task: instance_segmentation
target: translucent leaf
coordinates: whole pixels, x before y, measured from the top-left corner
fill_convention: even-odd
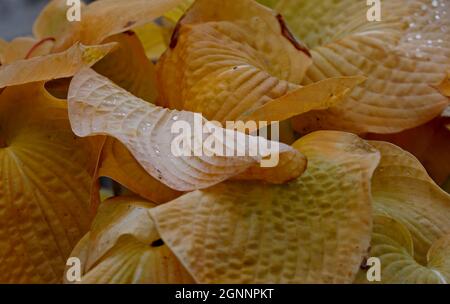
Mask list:
[[[59,78],[70,77],[83,67],[89,67],[105,56],[114,48],[115,44],[107,44],[96,46],[84,46],[81,44],[76,44],[66,51],[59,53],[36,57],[29,59],[18,60],[6,65],[0,66],[0,88],[32,82],[42,81],[46,81]]]
[[[286,19],[293,32],[311,48],[313,64],[306,74],[303,85],[338,76],[364,75],[368,77],[367,81],[355,88],[345,102],[325,111],[314,112],[299,116],[296,120],[295,129],[302,133],[320,129],[336,129],[356,132],[395,133],[418,126],[439,115],[450,102],[435,87],[443,81],[450,67],[450,6],[445,1],[413,0],[399,0],[381,1],[381,22],[371,22],[366,18],[370,7],[366,5],[366,1],[352,0],[337,1],[295,0],[280,0],[275,7]]]
[[[260,165],[266,157],[277,155],[281,158],[291,159],[294,167],[306,167],[306,160],[300,153],[288,146],[268,141],[261,137],[249,136],[236,131],[223,129],[206,120],[199,114],[183,111],[173,111],[155,106],[135,97],[112,83],[106,78],[89,69],[84,69],[73,78],[69,91],[69,114],[73,130],[78,136],[107,135],[113,136],[125,144],[135,158],[149,174],[175,190],[188,191],[208,187],[243,172],[254,165]],[[222,155],[234,155],[230,157],[217,155],[212,148],[208,148],[205,142],[211,138],[223,148]],[[183,135],[172,131],[172,126],[178,122],[182,122],[184,127]],[[301,172],[296,171],[284,177],[284,181],[296,178]],[[184,151],[180,150],[177,139],[184,143]],[[244,156],[238,156],[238,150],[242,150]],[[277,167],[273,168],[275,174]],[[222,135],[220,140],[218,133]]]
[[[258,183],[226,182],[207,189],[189,193],[171,202],[153,208],[150,213],[162,238],[198,283],[352,283],[369,246],[372,222],[372,211],[370,191],[370,178],[379,161],[379,152],[353,134],[325,131],[311,134],[299,140],[294,146],[308,157],[308,167],[304,175],[289,183],[282,185],[267,185]]]
[[[92,226],[91,231],[81,240],[72,253],[71,257],[78,257],[82,263],[83,274],[81,283],[120,283],[124,284],[137,283],[193,283],[192,279],[170,250],[161,241],[148,212],[154,205],[137,198],[129,197],[118,197],[106,201],[102,204]]]
[[[56,283],[61,281],[65,263],[74,245],[89,228],[91,217],[89,206],[89,192],[95,160],[92,152],[90,140],[76,138],[71,130],[67,115],[66,101],[52,98],[39,82],[25,85],[5,88],[0,96],[0,255],[2,262],[0,266],[0,283]]]

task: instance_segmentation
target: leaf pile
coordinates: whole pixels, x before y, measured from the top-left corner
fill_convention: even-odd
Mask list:
[[[382,0],[382,22],[368,22],[366,1],[259,0],[99,0],[81,7],[81,22],[68,22],[66,0],[51,0],[34,23],[33,36],[0,42],[0,283],[69,283],[66,262],[70,256],[81,261],[81,283],[368,283],[365,261],[372,256],[381,259],[381,283],[450,283],[450,177],[450,5],[444,0]],[[173,143],[180,139],[171,131],[181,121],[195,134],[183,135],[182,140],[195,140],[188,148],[189,155],[174,155]],[[250,124],[256,122],[279,123],[279,137]],[[104,177],[114,183],[116,191],[105,196]],[[225,146],[225,155],[215,154],[210,139]],[[263,166],[277,148],[277,166]],[[241,122],[245,128],[225,128],[228,121]],[[257,153],[251,153],[254,146],[259,146]],[[199,145],[205,153],[197,154]]]

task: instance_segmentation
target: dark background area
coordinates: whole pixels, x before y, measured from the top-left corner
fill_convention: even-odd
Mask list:
[[[39,13],[50,0],[0,0],[0,38],[7,40],[11,40],[16,37],[21,36],[28,36],[32,34],[32,26]],[[84,1],[86,3],[93,1]]]

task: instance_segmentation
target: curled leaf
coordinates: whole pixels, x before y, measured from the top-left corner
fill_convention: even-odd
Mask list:
[[[18,60],[6,65],[0,66],[0,88],[32,82],[42,81],[46,81],[58,78],[70,77],[82,68],[91,66],[111,51],[115,46],[115,44],[107,44],[96,46],[84,46],[81,44],[76,44],[66,51],[59,53],[27,59]]]
[[[83,271],[81,284],[102,283],[119,283],[123,284],[138,283],[193,283],[192,279],[170,250],[161,241],[148,212],[154,205],[137,198],[129,197],[117,197],[104,202],[100,207],[91,229],[75,248],[71,255],[80,259]]]
[[[353,134],[323,131],[301,138],[294,146],[307,156],[309,163],[306,172],[296,180],[283,185],[266,185],[258,183],[226,182],[207,189],[189,193],[171,202],[151,209],[150,213],[162,238],[198,283],[352,283],[369,246],[372,221],[372,212],[370,190],[370,178],[379,160],[379,152]]]
[[[207,121],[199,114],[183,111],[174,111],[154,106],[133,96],[90,69],[84,69],[73,78],[69,91],[69,114],[73,130],[78,136],[105,135],[113,136],[125,144],[136,159],[149,174],[175,190],[188,191],[211,186],[243,172],[252,166],[264,163],[264,158],[270,158],[269,162],[285,156],[305,168],[306,160],[300,153],[288,146],[275,142],[271,142],[261,137],[249,136],[236,131],[223,129],[215,124]],[[284,177],[284,181],[296,178],[300,172],[285,172],[289,174]],[[277,167],[271,168],[276,171]]]
[[[66,101],[56,99],[48,94],[41,83],[35,83],[5,88],[0,95],[0,207],[0,255],[2,262],[0,266],[0,283],[56,283],[61,281],[65,263],[74,245],[89,228],[91,217],[89,206],[89,192],[94,161],[90,140],[76,138],[71,130],[67,115]]]
[[[426,263],[427,252],[434,242],[450,233],[450,195],[440,188],[428,175],[426,171],[417,159],[407,152],[389,143],[372,141],[369,143],[379,150],[382,156],[380,164],[375,173],[372,182],[372,192],[375,209],[380,212],[401,222],[411,233],[414,244],[414,258],[420,263]]]
[[[233,121],[246,112],[251,112],[267,102],[282,96],[291,90],[297,88],[311,62],[308,50],[291,36],[281,17],[274,12],[250,0],[237,1],[197,0],[179,22],[172,36],[170,47],[158,62],[157,67],[160,104],[174,109],[200,112],[208,119],[220,121]]]
[[[122,185],[128,189],[146,199],[156,203],[165,203],[181,195],[181,193],[169,188],[147,173],[136,160],[122,143],[112,138],[108,138],[102,150],[97,176],[109,177]]]
[[[321,110],[326,109],[341,102],[348,93],[356,86],[364,81],[366,77],[358,76],[353,77],[343,77],[326,79],[301,88],[296,89],[274,100],[268,102],[264,105],[252,112],[244,115],[239,118],[243,120],[264,121],[282,121],[303,113],[313,110]]]

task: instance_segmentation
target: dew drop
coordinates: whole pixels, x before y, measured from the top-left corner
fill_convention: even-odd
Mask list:
[[[177,121],[178,120],[178,116],[174,116],[172,119],[172,120]]]
[[[438,7],[439,3],[437,0],[433,0],[432,2],[432,6],[434,7]]]
[[[426,4],[423,4],[421,7],[422,10],[425,11],[429,8],[428,7]]]
[[[422,35],[420,34],[416,34],[415,38],[418,40],[420,40],[422,37]]]
[[[422,49],[417,48],[415,51],[415,56],[418,58],[422,58],[424,55],[422,51],[420,50]]]

